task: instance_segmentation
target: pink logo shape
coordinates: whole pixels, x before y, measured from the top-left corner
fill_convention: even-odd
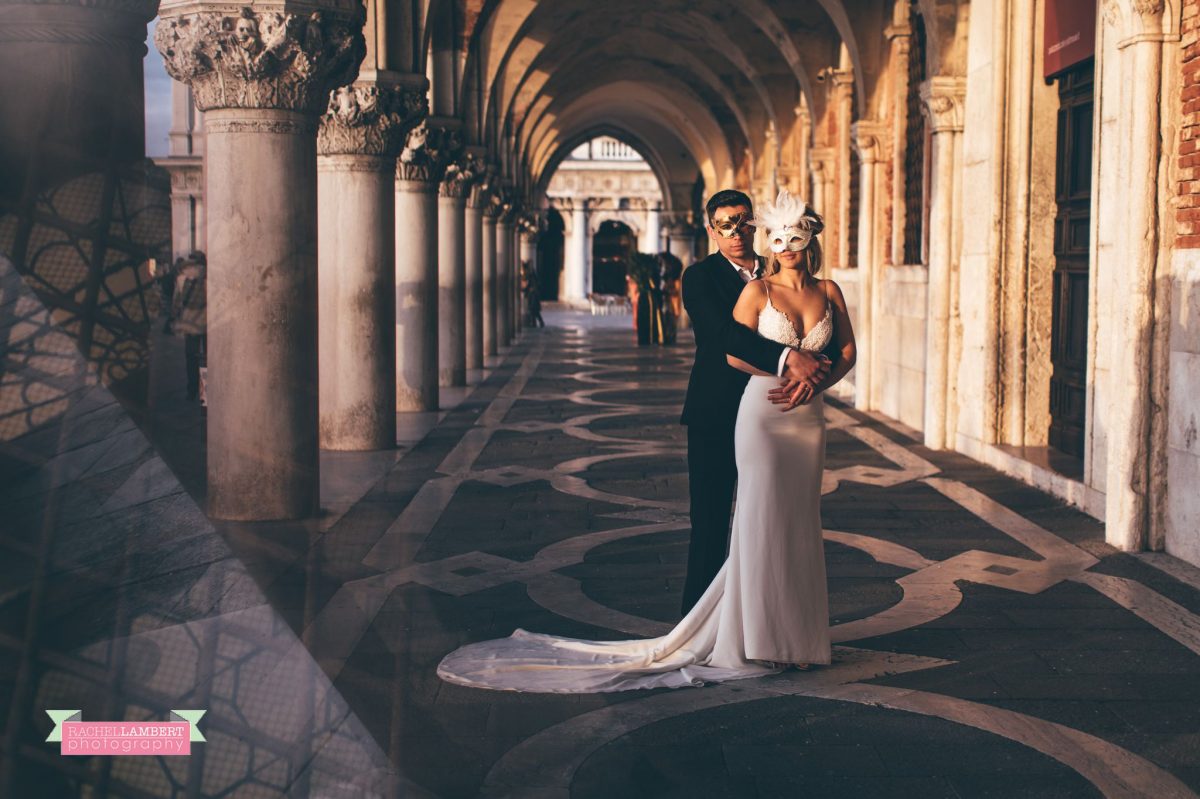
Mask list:
[[[189,722],[93,722],[73,721],[63,723],[60,751],[63,756],[91,756],[98,755],[121,756],[174,756],[190,754]]]

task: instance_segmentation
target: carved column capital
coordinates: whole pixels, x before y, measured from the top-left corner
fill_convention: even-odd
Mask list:
[[[439,194],[444,197],[450,197],[458,199],[474,198],[474,188],[486,179],[487,165],[481,156],[467,153],[459,155],[452,163],[447,165],[439,187]]]
[[[540,227],[539,216],[531,212],[525,212],[521,216],[517,223],[523,240],[530,244],[535,244],[539,238],[540,232]]]
[[[397,156],[404,146],[407,133],[428,114],[427,83],[423,78],[409,85],[380,83],[376,81],[355,83],[337,88],[330,93],[328,109],[321,119],[317,142],[319,155],[358,154],[380,156]]]
[[[486,161],[486,150],[478,147],[468,147],[464,149],[475,179],[468,185],[467,200],[467,205],[472,208],[479,209],[486,209],[490,201],[489,195],[495,176],[495,168]]]
[[[488,201],[481,208],[483,215],[488,218],[497,221],[502,213],[503,209],[501,204],[497,201],[493,201],[493,199],[489,194]]]
[[[397,180],[434,184],[439,183],[447,164],[456,158],[462,147],[461,132],[457,126],[443,121],[427,118],[409,132],[403,149],[397,162]]]
[[[366,52],[362,30],[366,16],[360,2],[329,4],[329,9],[300,13],[288,12],[296,5],[282,0],[268,0],[234,13],[228,5],[190,0],[163,0],[154,39],[170,76],[191,86],[197,108],[203,111],[226,108],[275,109],[321,114],[328,108],[330,90],[353,81]]]
[[[964,126],[965,106],[965,79],[958,77],[934,77],[920,84],[920,94],[923,112],[928,120],[934,134],[945,132],[961,132]]]
[[[836,162],[837,154],[835,148],[829,147],[815,147],[810,150],[809,156],[810,158],[810,169],[815,174],[819,173],[832,174],[836,168]]]
[[[1133,7],[1137,14],[1145,20],[1147,18],[1155,18],[1161,16],[1165,9],[1164,0],[1133,0]]]
[[[911,50],[912,36],[912,26],[905,20],[900,23],[893,22],[884,29],[884,37],[890,43],[893,53],[902,58],[908,55]]]
[[[1129,2],[1108,2],[1103,5],[1103,15],[1107,22],[1118,27],[1118,35],[1125,36],[1117,42],[1118,50],[1143,42],[1172,42],[1181,40],[1180,17],[1177,10],[1175,14],[1166,14],[1166,5],[1164,0],[1133,0]],[[1121,19],[1121,5],[1126,12],[1125,19]]]
[[[861,120],[852,124],[851,129],[852,144],[858,154],[860,161],[865,164],[871,164],[876,163],[883,159],[886,154],[886,145],[888,129],[885,124],[876,120]]]
[[[854,81],[854,74],[852,69],[839,69],[830,67],[820,72],[826,80],[830,97],[836,99],[841,98],[848,99],[853,95]]]

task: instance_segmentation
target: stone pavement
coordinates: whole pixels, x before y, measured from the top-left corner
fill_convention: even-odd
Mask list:
[[[687,546],[687,489],[683,430],[677,423],[691,346],[637,349],[628,318],[550,312],[547,329],[527,331],[470,392],[445,395],[448,411],[406,420],[409,440],[398,452],[324,455],[321,518],[301,523],[213,524],[199,511],[203,418],[167,387],[159,407],[132,414],[76,362],[53,380],[65,399],[61,413],[8,426],[1,450],[0,702],[7,722],[0,772],[0,797],[705,796],[1195,796],[1200,790],[1200,583],[1195,570],[1165,556],[1129,556],[1107,548],[1099,524],[1043,494],[958,455],[927,451],[896,426],[831,401],[823,510],[835,653],[832,667],[709,688],[593,696],[550,696],[489,692],[442,684],[433,673],[440,657],[461,644],[527,629],[592,639],[655,635],[676,621]],[[84,720],[164,718],[169,708],[208,708],[201,726],[209,740],[190,758],[64,758],[48,743],[46,708],[82,708]],[[49,382],[10,344],[8,381]]]

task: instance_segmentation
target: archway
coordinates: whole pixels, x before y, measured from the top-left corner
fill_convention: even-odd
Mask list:
[[[626,266],[628,258],[637,251],[637,236],[627,224],[613,219],[601,223],[593,238],[592,255],[593,272],[592,281],[592,294],[622,295],[626,294]]]
[[[560,277],[563,267],[565,237],[564,232],[565,222],[558,210],[552,208],[547,211],[546,226],[539,237],[537,245],[538,249],[537,261],[538,267],[538,288],[542,299],[548,301],[558,301],[560,294]]]

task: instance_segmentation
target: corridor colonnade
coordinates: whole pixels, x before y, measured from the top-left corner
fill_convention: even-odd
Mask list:
[[[954,449],[1050,491],[1106,522],[1108,541],[1125,549],[1163,549],[1200,564],[1200,498],[1182,487],[1200,480],[1200,438],[1191,398],[1200,395],[1200,217],[1196,131],[1200,130],[1199,0],[1102,0],[1095,9],[1062,0],[751,0],[736,7],[700,0],[687,9],[641,0],[597,4],[579,0],[256,0],[241,11],[211,0],[80,0],[55,4],[2,0],[3,61],[19,67],[0,80],[46,84],[47,76],[18,66],[34,47],[79,85],[135,116],[131,52],[145,40],[137,28],[158,13],[155,43],[174,79],[188,83],[207,130],[205,162],[210,294],[209,513],[220,518],[287,518],[316,512],[318,447],[358,449],[393,445],[396,410],[433,410],[439,385],[459,385],[520,330],[521,264],[538,260],[551,208],[545,188],[570,149],[601,134],[618,139],[641,153],[662,190],[652,237],[688,264],[704,252],[703,201],[717,188],[736,187],[763,203],[783,187],[809,198],[826,219],[826,271],[843,287],[860,342],[858,365],[838,392],[855,406],[899,419],[935,449]],[[587,207],[563,204],[559,230],[574,230],[561,274],[545,276],[565,299],[585,297],[590,285]],[[1047,452],[1077,465],[1064,471],[1046,466]]]
[[[326,2],[305,4],[261,2],[233,14],[222,3],[168,2],[161,3],[155,41],[173,78],[187,82],[198,109],[213,123],[212,145],[206,158],[208,207],[224,209],[209,220],[209,318],[208,513],[222,519],[300,518],[318,512],[318,449],[363,450],[395,447],[397,411],[437,411],[439,386],[466,386],[468,363],[476,370],[516,336],[513,249],[518,201],[483,147],[465,147],[455,97],[437,88],[438,70],[454,68],[440,57],[427,60],[386,28],[390,21],[383,3]],[[479,217],[500,219],[492,237]]]

